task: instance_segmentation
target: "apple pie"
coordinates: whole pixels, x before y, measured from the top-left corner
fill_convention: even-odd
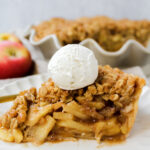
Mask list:
[[[138,101],[140,95],[143,87],[145,84],[145,80],[136,76],[125,73],[120,70],[116,68],[113,69],[109,66],[99,66],[99,72],[96,81],[92,84],[86,87],[76,90],[65,90],[61,89],[50,79],[41,85],[38,91],[34,88],[24,91],[19,94],[14,101],[13,105],[9,111],[0,118],[0,139],[9,142],[15,142],[19,143],[24,142],[31,142],[35,143],[40,144],[44,142],[55,142],[72,140],[85,139],[95,139],[98,143],[102,141],[117,141],[124,140],[127,136],[134,123],[137,111]]]
[[[137,41],[143,45],[143,46],[147,46],[148,42],[150,38],[150,21],[145,20],[135,21],[130,20],[126,19],[120,20],[116,20],[106,17],[100,16],[102,17],[98,17],[88,18],[87,17],[76,19],[78,20],[67,20],[60,18],[54,18],[49,21],[42,22],[42,23],[36,26],[33,26],[33,30],[34,28],[36,32],[35,40],[37,41],[40,40],[46,36],[51,34],[55,34],[58,38],[60,41],[62,45],[78,43],[88,38],[91,38],[98,42],[100,46],[104,49],[108,51],[115,51],[119,50],[126,41],[130,39],[133,39]]]

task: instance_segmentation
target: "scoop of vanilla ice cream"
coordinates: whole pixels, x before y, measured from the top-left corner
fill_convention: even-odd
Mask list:
[[[70,44],[68,45],[63,47],[55,53],[49,62],[48,66],[48,70],[52,79],[55,83],[56,85],[62,89],[69,90],[73,90],[82,88],[91,84],[95,81],[98,75],[98,63],[95,57],[93,52],[89,49],[85,47],[78,44]]]

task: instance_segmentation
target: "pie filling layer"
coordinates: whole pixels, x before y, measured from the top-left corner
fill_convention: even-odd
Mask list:
[[[119,141],[125,139],[133,125],[136,116],[138,100],[143,86],[145,85],[145,81],[137,76],[131,75],[124,73],[118,69],[113,69],[108,66],[99,66],[99,74],[97,80],[93,84],[81,89],[77,90],[63,90],[57,87],[51,79],[44,83],[42,85],[38,92],[33,87],[29,90],[21,92],[19,96],[15,99],[12,107],[9,111],[0,118],[0,139],[9,142],[15,142],[19,143],[24,142],[31,142],[35,143],[40,144],[47,141],[54,142],[69,140],[84,139],[95,139],[99,142],[108,140],[115,141]]]

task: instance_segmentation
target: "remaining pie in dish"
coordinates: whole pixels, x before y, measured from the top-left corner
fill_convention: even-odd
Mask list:
[[[68,140],[83,139],[95,139],[99,142],[108,140],[115,141],[122,140],[126,138],[132,127],[136,116],[138,101],[140,95],[143,87],[145,84],[145,80],[140,78],[136,76],[127,74],[116,68],[114,69],[108,66],[99,66],[99,72],[97,80],[93,84],[81,89],[75,90],[63,90],[57,87],[51,79],[50,79],[41,86],[38,93],[35,88],[31,88],[31,89],[20,93],[14,101],[12,108],[5,114],[1,117],[0,122],[0,139],[9,142],[15,142],[19,143],[24,142],[33,142],[39,144],[46,142],[52,142]]]
[[[63,45],[75,43],[78,43],[88,38],[91,38],[98,42],[100,46],[104,49],[108,51],[115,51],[119,50],[126,41],[130,39],[133,39],[139,42],[144,46],[147,46],[150,36],[150,21],[144,20],[138,21],[134,21],[126,19],[120,20],[116,20],[106,17],[101,16],[101,17],[86,18],[86,17],[75,20],[67,20],[60,18],[54,18],[49,21],[46,21],[36,26],[33,26],[36,32],[35,40],[37,41],[43,38],[48,35],[52,34],[56,34],[56,35],[62,44]]]

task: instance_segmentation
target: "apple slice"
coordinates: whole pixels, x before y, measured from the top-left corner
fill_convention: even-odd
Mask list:
[[[0,43],[0,79],[3,79],[15,77],[20,77],[26,75],[30,68],[32,63],[32,60],[29,52],[21,43],[9,41],[3,41],[1,42]]]

